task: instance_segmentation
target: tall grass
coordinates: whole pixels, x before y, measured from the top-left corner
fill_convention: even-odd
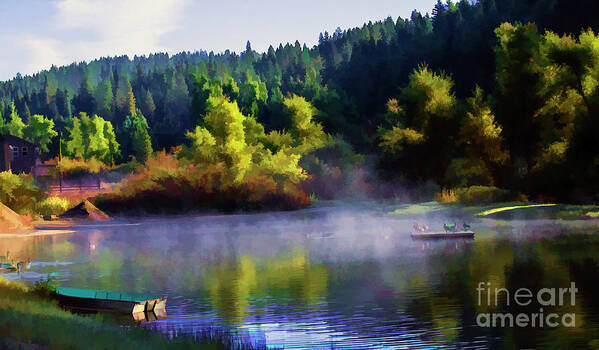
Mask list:
[[[225,333],[217,334],[201,334],[193,338],[183,337],[175,337],[171,339],[146,329],[138,327],[124,328],[107,320],[101,321],[95,318],[76,315],[62,309],[53,301],[33,292],[21,283],[8,281],[0,276],[0,348],[24,348],[77,349],[254,349],[252,344],[240,344]]]
[[[491,186],[472,186],[470,187],[452,189],[447,189],[435,194],[435,200],[442,203],[459,203],[469,205],[490,204],[500,202],[524,202],[528,199],[520,194],[512,192],[511,191]]]
[[[458,202],[458,198],[456,194],[456,190],[454,189],[445,189],[440,192],[436,194],[435,195],[435,201],[442,203],[454,203]]]

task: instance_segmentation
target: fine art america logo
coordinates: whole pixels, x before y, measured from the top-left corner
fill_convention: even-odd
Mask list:
[[[548,313],[543,307],[552,308],[563,306],[575,307],[575,297],[578,290],[574,282],[571,282],[570,288],[544,288],[537,290],[533,290],[526,288],[521,288],[511,292],[505,288],[492,288],[491,282],[479,282],[478,286],[476,289],[478,296],[478,306],[493,308],[498,307],[502,299],[507,307],[514,306],[527,307],[534,303],[538,303],[539,307],[538,312],[530,313],[513,313],[509,312],[501,313],[479,313],[476,318],[477,325],[480,327],[537,327],[541,328],[545,327],[554,328],[559,326],[568,327],[576,327],[575,313]]]

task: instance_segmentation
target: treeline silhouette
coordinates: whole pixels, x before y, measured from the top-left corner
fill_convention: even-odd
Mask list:
[[[81,113],[100,116],[113,125],[117,141],[123,145],[118,161],[127,161],[135,152],[135,146],[125,147],[130,134],[133,115],[145,118],[153,150],[166,149],[186,143],[186,133],[202,125],[210,96],[217,90],[231,101],[236,101],[242,114],[257,120],[267,130],[289,130],[293,126],[284,104],[285,99],[295,95],[302,96],[318,110],[315,120],[323,126],[324,132],[348,143],[355,152],[376,158],[378,175],[388,179],[403,177],[414,180],[432,180],[446,188],[480,185],[501,187],[537,196],[576,201],[594,201],[599,191],[599,150],[594,141],[599,134],[598,117],[599,42],[593,31],[599,30],[599,2],[587,0],[484,0],[472,2],[464,0],[456,3],[438,1],[430,15],[414,11],[410,18],[388,18],[356,28],[320,34],[318,45],[311,48],[298,42],[270,48],[264,53],[254,52],[249,41],[243,53],[184,52],[174,55],[159,53],[138,57],[110,57],[53,68],[30,76],[19,76],[0,84],[0,114],[8,123],[12,105],[26,123],[32,115],[43,115],[54,121],[56,130],[67,130]],[[55,138],[46,157],[54,156],[58,149]],[[359,163],[361,157],[345,157]]]

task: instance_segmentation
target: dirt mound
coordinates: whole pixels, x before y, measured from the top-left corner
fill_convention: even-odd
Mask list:
[[[0,234],[5,233],[24,232],[32,230],[33,228],[31,225],[31,220],[26,217],[20,215],[15,212],[0,202]]]
[[[95,221],[106,221],[112,218],[106,214],[96,207],[90,202],[88,200],[84,200],[79,204],[59,216],[59,218],[64,219],[77,219]]]

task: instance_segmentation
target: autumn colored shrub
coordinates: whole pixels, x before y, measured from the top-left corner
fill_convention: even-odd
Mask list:
[[[435,194],[435,201],[442,203],[456,203],[458,200],[455,189],[444,189],[440,192]]]
[[[96,196],[95,203],[100,209],[111,212],[140,211],[151,213],[175,213],[193,210],[208,210],[219,209],[227,211],[242,210],[255,210],[264,208],[293,209],[310,204],[309,197],[294,184],[290,182],[277,183],[272,176],[257,172],[249,172],[241,182],[235,179],[223,162],[206,166],[196,166],[163,151],[157,153],[147,161],[145,166],[139,168],[138,172],[128,177],[120,188],[106,194]]]

